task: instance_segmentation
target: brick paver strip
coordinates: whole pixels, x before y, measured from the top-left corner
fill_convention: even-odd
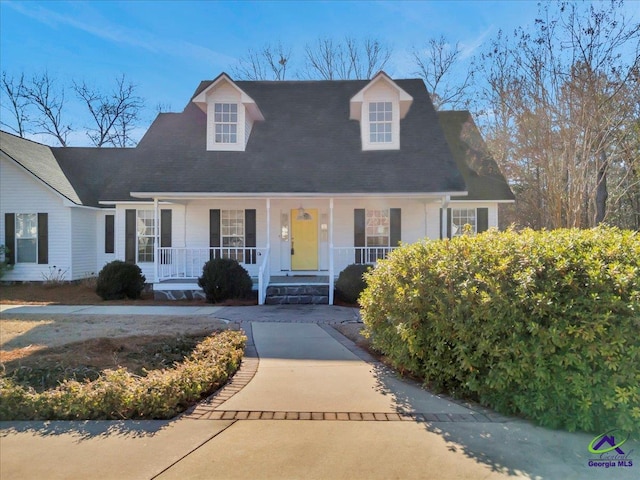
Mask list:
[[[494,420],[487,416],[476,414],[410,413],[402,412],[398,413],[384,412],[314,412],[280,411],[276,412],[270,411],[246,411],[224,410],[212,410],[196,416],[196,411],[189,415],[189,419],[202,420],[288,420],[292,421],[303,420],[373,421],[408,421],[434,423],[443,422],[468,423],[502,423],[509,422],[508,418],[496,415]]]
[[[296,412],[250,411],[234,411],[221,409],[224,403],[248,384],[256,374],[259,363],[259,358],[253,341],[252,328],[251,322],[241,322],[241,326],[247,337],[247,343],[245,347],[245,354],[239,369],[229,382],[204,401],[188,410],[182,415],[187,418],[197,420],[311,420],[372,421],[412,421],[416,422],[499,423],[509,422],[510,419],[483,407],[459,402],[452,399],[446,399],[468,408],[474,413],[456,414],[409,412]],[[388,368],[327,323],[338,323],[336,322],[326,322],[317,324],[333,338],[353,353],[366,362],[374,365],[379,368]]]

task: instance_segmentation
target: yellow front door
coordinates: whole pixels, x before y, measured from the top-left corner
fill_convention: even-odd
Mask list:
[[[302,212],[298,209],[291,210],[291,225],[292,229],[291,236],[291,266],[292,270],[318,270],[318,243],[317,220],[318,218],[317,209],[306,209]]]

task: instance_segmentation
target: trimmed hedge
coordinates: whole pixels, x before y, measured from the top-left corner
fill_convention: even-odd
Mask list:
[[[359,297],[366,285],[363,275],[371,269],[372,265],[352,264],[341,271],[335,285],[335,287],[338,298],[346,302],[354,304],[357,303]]]
[[[119,260],[115,260],[105,265],[99,273],[96,286],[96,293],[104,300],[108,300],[123,299],[127,297],[131,299],[139,299],[143,290],[146,279],[139,266],[131,263],[127,263]]]
[[[235,259],[222,258],[207,261],[203,267],[202,275],[198,280],[198,284],[203,290],[206,296],[206,301],[210,303],[215,303],[230,299],[241,299],[250,296],[252,289],[252,281],[247,271]]]
[[[227,381],[240,365],[246,338],[240,331],[224,331],[208,337],[198,344],[190,356],[182,362],[169,369],[150,371],[147,376],[139,377],[122,368],[104,371],[97,380],[89,382],[66,381],[56,388],[39,393],[15,384],[7,377],[0,377],[0,420],[99,420],[122,419],[168,419],[185,410],[192,404],[212,393]]]
[[[520,233],[491,231],[475,236],[464,236],[442,241],[431,241],[405,246],[395,251],[367,276],[368,286],[361,297],[362,315],[374,347],[383,352],[398,369],[407,370],[421,377],[430,388],[477,401],[502,413],[521,415],[547,427],[600,432],[614,428],[629,432],[640,432],[640,234],[606,227],[589,230],[525,231]]]

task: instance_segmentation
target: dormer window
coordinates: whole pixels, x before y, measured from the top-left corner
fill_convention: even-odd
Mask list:
[[[369,102],[370,142],[373,143],[392,143],[392,102]]]
[[[192,100],[207,116],[206,125],[206,150],[211,151],[245,151],[254,123],[258,121],[264,121],[264,117],[253,99],[235,84],[224,72],[214,80],[205,88],[196,95]]]
[[[238,106],[234,103],[215,103],[214,108],[215,136],[215,143],[237,143]]]
[[[413,101],[412,97],[383,72],[379,72],[369,83],[352,97],[350,103],[349,118],[360,122],[362,150],[400,150],[400,130],[401,120],[406,116]]]

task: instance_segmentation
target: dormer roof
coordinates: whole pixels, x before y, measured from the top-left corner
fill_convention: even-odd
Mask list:
[[[232,80],[229,75],[223,72],[217,77],[206,87],[191,99],[203,112],[207,113],[207,97],[218,89],[222,85],[227,84],[237,91],[240,96],[240,102],[244,105],[252,119],[259,121],[264,121],[264,117],[262,114],[255,101]]]
[[[400,104],[400,119],[404,118],[408,112],[414,98],[404,90],[383,71],[380,71],[360,90],[350,99],[350,120],[361,120],[362,106],[366,92],[380,82],[384,82],[397,91]]]

